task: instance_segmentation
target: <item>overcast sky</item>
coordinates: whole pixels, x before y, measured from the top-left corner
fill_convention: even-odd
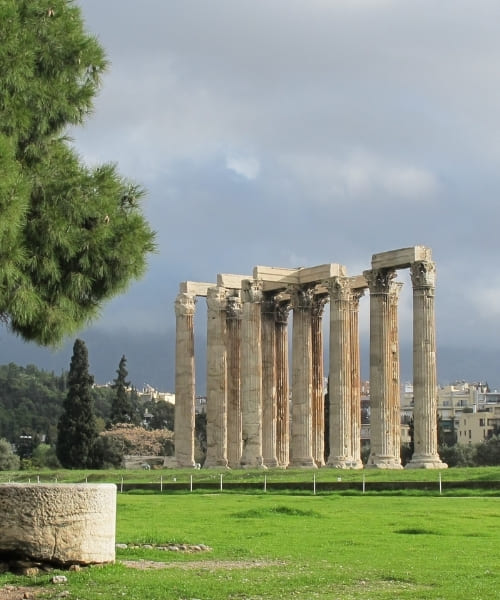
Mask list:
[[[500,335],[500,199],[500,5],[497,1],[317,0],[133,0],[79,0],[88,30],[98,37],[111,62],[92,116],[83,129],[72,131],[78,151],[90,163],[117,162],[121,173],[143,184],[149,190],[144,210],[158,233],[159,253],[151,258],[148,275],[106,306],[100,319],[78,336],[87,342],[92,372],[100,383],[113,378],[122,353],[127,356],[131,382],[173,390],[175,331],[174,301],[181,280],[215,281],[217,273],[250,273],[255,265],[298,267],[334,262],[344,264],[352,276],[370,267],[371,254],[414,245],[430,246],[437,266],[436,303],[439,383],[445,384],[457,379],[486,381],[500,388],[499,353]],[[58,353],[24,343],[0,329],[0,362],[30,363],[57,371],[68,368],[73,338]],[[411,343],[411,291],[406,284],[399,313],[403,355]],[[364,298],[360,326],[366,347],[368,298]],[[411,365],[402,360],[402,380],[411,377]],[[204,308],[199,300],[200,326]]]

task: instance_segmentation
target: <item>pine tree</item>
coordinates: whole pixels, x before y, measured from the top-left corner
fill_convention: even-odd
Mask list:
[[[127,361],[125,356],[123,355],[119,363],[119,366],[116,372],[117,376],[114,380],[112,387],[114,391],[112,402],[110,420],[112,424],[123,423],[129,423],[134,421],[133,409],[128,390],[130,382],[126,380],[128,373],[126,366]]]
[[[58,423],[58,434],[56,448],[57,457],[64,468],[88,468],[92,466],[92,450],[98,435],[94,413],[91,392],[91,388],[93,381],[93,376],[89,374],[88,354],[85,343],[78,338],[74,344],[68,379],[68,390],[66,398],[63,404],[63,412]]]
[[[70,0],[0,0],[0,317],[13,332],[42,344],[53,344],[80,328],[99,312],[103,302],[125,289],[130,280],[143,275],[148,254],[154,250],[154,234],[140,212],[140,201],[144,193],[141,187],[120,177],[114,166],[107,164],[91,168],[83,163],[65,135],[68,127],[82,124],[89,113],[107,63],[102,49],[95,38],[86,33],[79,8]]]

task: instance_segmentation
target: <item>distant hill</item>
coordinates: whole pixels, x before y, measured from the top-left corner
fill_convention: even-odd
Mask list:
[[[57,435],[57,423],[62,410],[62,405],[66,392],[66,382],[67,374],[56,375],[52,372],[42,371],[32,364],[25,367],[10,363],[6,365],[0,365],[0,438],[4,438],[18,446],[26,439],[40,440],[44,439],[48,443],[54,443]],[[96,416],[104,421],[109,417],[112,390],[108,388],[94,388],[92,391],[94,399],[94,407]]]

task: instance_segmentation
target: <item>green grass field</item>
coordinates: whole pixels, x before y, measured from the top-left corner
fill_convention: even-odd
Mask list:
[[[239,469],[232,470],[222,469],[192,470],[182,469],[136,470],[66,470],[0,471],[0,483],[13,482],[29,482],[34,483],[38,481],[49,483],[54,481],[71,483],[80,482],[103,482],[120,484],[120,482],[155,483],[184,482],[188,488],[191,476],[195,485],[204,482],[219,482],[221,474],[224,482],[263,482],[265,476],[268,482],[310,482],[312,487],[313,477],[319,482],[323,481],[330,482],[336,481],[339,477],[345,482],[361,482],[364,477],[367,482],[374,481],[433,481],[437,482],[440,474],[443,481],[500,481],[500,466],[492,467],[446,469],[441,471],[421,469],[411,470],[389,470],[375,469],[353,470],[340,470],[324,468],[318,470],[296,469],[247,470]]]
[[[6,574],[0,575],[0,584],[33,585],[49,598],[56,598],[63,591],[69,591],[69,598],[84,600],[124,598],[142,600],[185,599],[276,599],[281,598],[374,599],[437,599],[490,600],[498,596],[500,585],[500,499],[492,497],[393,496],[321,494],[316,495],[198,493],[194,494],[154,494],[118,493],[117,542],[132,544],[163,544],[169,542],[208,545],[212,551],[190,554],[142,548],[117,550],[117,564],[66,573],[69,582],[61,588],[50,584],[48,574],[31,580]],[[151,561],[164,563],[160,569],[140,569],[127,566],[127,561]]]

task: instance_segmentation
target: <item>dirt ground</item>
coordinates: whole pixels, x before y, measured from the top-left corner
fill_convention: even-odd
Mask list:
[[[30,587],[7,585],[0,588],[0,600],[20,600],[31,599],[36,598],[37,593],[41,593],[42,590],[37,590]]]
[[[257,568],[265,566],[284,564],[278,561],[219,561],[211,560],[203,561],[175,562],[163,562],[143,560],[119,561],[126,566],[140,570],[155,569],[161,569],[176,568],[184,570],[190,570],[201,569],[206,570],[223,569],[227,570]],[[6,585],[0,588],[0,600],[26,600],[35,599],[37,596],[48,589],[38,589],[31,587],[10,585]]]
[[[256,568],[273,565],[285,564],[278,561],[217,561],[212,560],[181,562],[171,562],[167,563],[163,562],[143,560],[119,561],[126,566],[142,570],[151,569],[159,569],[176,568],[186,570],[201,569],[205,570],[224,569],[228,570]],[[0,600],[2,600],[1,595]]]

